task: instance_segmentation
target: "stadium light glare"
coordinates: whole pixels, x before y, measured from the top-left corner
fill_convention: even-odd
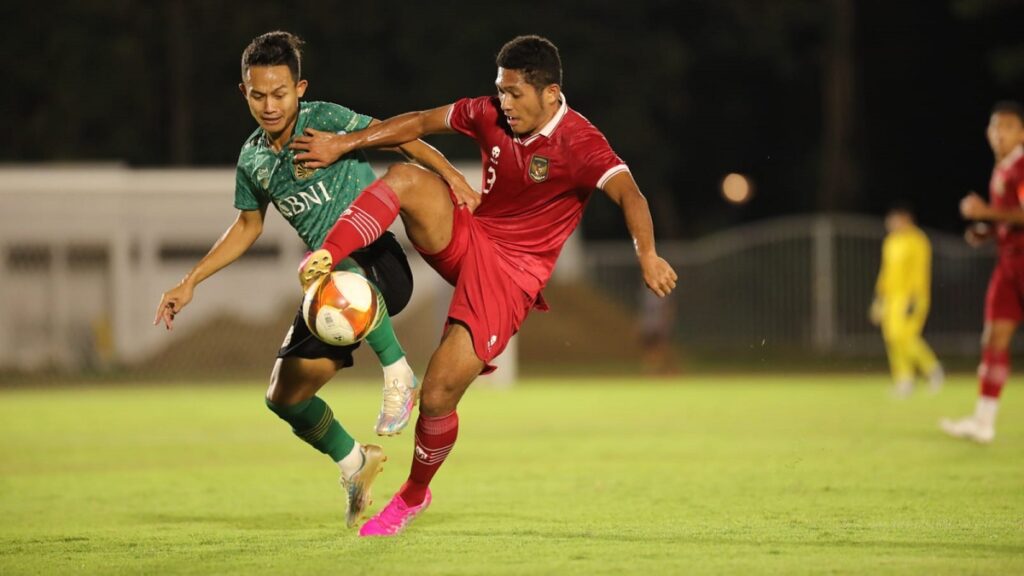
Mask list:
[[[730,173],[723,178],[721,186],[722,190],[722,194],[725,200],[733,204],[739,205],[747,203],[752,197],[752,185],[749,179],[743,175],[738,173]]]

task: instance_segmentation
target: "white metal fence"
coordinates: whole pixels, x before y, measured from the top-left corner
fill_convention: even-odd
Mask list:
[[[155,366],[218,368],[250,366],[254,372],[265,372],[298,300],[293,271],[304,247],[294,234],[277,216],[271,216],[262,238],[249,256],[199,287],[196,298],[171,335],[149,324],[160,293],[178,280],[232,221],[233,170],[133,170],[119,167],[65,168],[44,167],[0,168],[0,375],[57,369],[64,372],[149,369]],[[674,336],[692,349],[745,350],[764,346],[830,354],[881,353],[881,340],[866,316],[880,260],[881,220],[845,215],[794,217],[735,228],[690,243],[659,243],[660,252],[681,271]],[[934,250],[933,307],[926,334],[941,352],[974,353],[981,324],[982,299],[994,254],[970,249],[957,237],[930,231]],[[575,238],[562,254],[553,282],[586,280],[599,287],[634,316],[642,309],[636,261],[628,242],[580,244]],[[412,304],[395,322],[412,358],[425,364],[440,332],[448,287],[418,258],[412,256],[416,285]],[[515,354],[506,354],[504,376],[514,374]],[[471,181],[480,175],[477,166],[466,166]],[[592,333],[580,333],[579,342],[594,338]]]
[[[200,285],[193,301],[170,334],[150,324],[161,292],[175,285],[233,221],[237,212],[232,206],[235,169],[136,170],[115,166],[62,167],[26,166],[0,169],[0,373],[103,371],[159,364],[161,353],[200,340],[210,345],[193,345],[176,360],[177,365],[237,366],[251,347],[260,347],[260,365],[252,370],[265,372],[298,304],[299,293],[294,274],[305,247],[288,225],[270,209],[262,237],[239,262]],[[410,308],[422,307],[444,285],[417,260],[417,290]],[[219,338],[204,338],[196,331],[219,329]]]
[[[680,271],[680,282],[675,298],[675,338],[693,349],[742,350],[763,347],[830,354],[857,355],[882,353],[878,329],[870,325],[867,314],[879,268],[884,231],[881,219],[854,215],[810,215],[785,218],[739,227],[692,242],[659,242],[659,252]],[[994,257],[992,249],[975,250],[967,246],[958,235],[926,230],[933,246],[932,307],[925,336],[941,352],[966,355],[976,352],[982,323],[983,300]],[[585,270],[588,279],[619,300],[639,309],[638,264],[629,246],[618,243],[587,244]]]

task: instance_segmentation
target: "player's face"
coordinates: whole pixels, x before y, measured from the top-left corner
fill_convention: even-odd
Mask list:
[[[990,145],[997,158],[1003,158],[1024,142],[1024,123],[1016,114],[996,113],[991,116],[987,131],[987,137]]]
[[[305,92],[307,84],[304,79],[296,84],[287,65],[277,66],[255,66],[248,69],[240,88],[248,104],[251,114],[272,139],[277,138],[285,134],[289,136],[293,129],[299,106],[299,100]]]
[[[554,83],[540,90],[528,83],[521,71],[498,67],[496,85],[502,111],[505,115],[509,126],[515,134],[526,136],[532,135],[544,127],[547,122],[556,114],[560,106],[560,87]]]
[[[911,222],[910,218],[905,213],[899,212],[890,212],[885,219],[885,227],[888,232],[893,232],[900,231],[910,226]]]

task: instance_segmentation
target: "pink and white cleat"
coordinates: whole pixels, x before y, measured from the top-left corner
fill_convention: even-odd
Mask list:
[[[395,536],[402,532],[411,521],[428,507],[431,502],[431,494],[428,488],[422,503],[416,506],[407,506],[399,494],[395,495],[386,507],[362,526],[359,533],[360,537],[381,536]]]

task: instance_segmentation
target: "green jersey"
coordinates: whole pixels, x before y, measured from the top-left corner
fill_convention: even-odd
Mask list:
[[[286,144],[279,153],[270,148],[263,130],[259,127],[246,141],[240,152],[236,173],[235,207],[240,210],[259,210],[272,203],[310,249],[318,248],[343,211],[350,205],[363,189],[376,179],[367,158],[360,152],[350,153],[326,168],[310,169],[293,163],[294,153]],[[366,128],[373,119],[339,105],[325,102],[301,102],[292,139],[308,128],[332,132],[351,132]]]

